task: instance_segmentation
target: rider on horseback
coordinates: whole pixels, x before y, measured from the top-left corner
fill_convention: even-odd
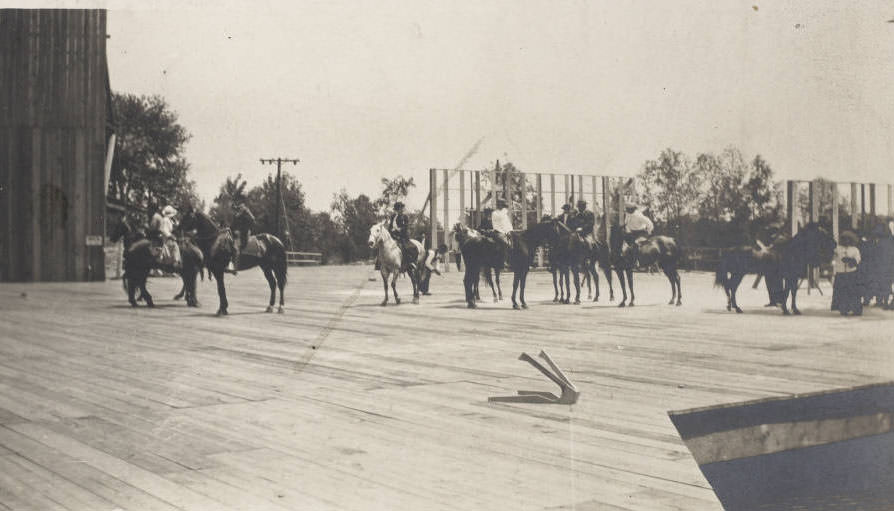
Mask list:
[[[569,228],[573,229],[580,238],[591,247],[595,245],[595,238],[593,234],[596,219],[594,213],[587,209],[587,202],[581,199],[577,201],[577,205],[578,211],[576,215],[572,217],[569,223]]]
[[[398,200],[393,206],[394,212],[390,217],[388,221],[388,229],[393,239],[397,242],[401,249],[402,257],[402,269],[415,268],[415,262],[418,256],[415,246],[411,243],[408,230],[409,224],[409,219],[407,215],[403,213],[404,209],[404,204]]]
[[[509,211],[507,208],[507,202],[503,199],[497,199],[497,207],[492,216],[492,221],[495,238],[503,242],[508,248],[511,244],[510,234],[513,230],[512,222]]]
[[[631,203],[626,206],[626,211],[624,241],[634,250],[638,250],[638,239],[650,236],[654,228],[654,224],[642,211],[637,205]]]
[[[558,216],[557,219],[558,221],[570,229],[572,223],[575,216],[571,206],[568,202],[562,205],[563,213]]]

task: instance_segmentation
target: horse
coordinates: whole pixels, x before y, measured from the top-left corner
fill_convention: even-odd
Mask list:
[[[528,309],[525,299],[525,290],[526,282],[537,247],[545,244],[554,237],[555,232],[551,223],[541,223],[536,224],[521,232],[514,231],[510,233],[511,243],[507,258],[509,266],[513,273],[513,286],[512,299],[513,309]],[[518,289],[520,306],[516,301],[516,293]]]
[[[682,256],[682,252],[676,242],[672,237],[660,235],[651,236],[642,242],[637,241],[636,250],[628,244],[625,248],[622,228],[614,224],[611,229],[611,251],[612,265],[621,283],[623,298],[618,307],[634,306],[633,270],[640,266],[658,265],[670,282],[672,292],[671,299],[667,304],[681,306],[682,300],[681,281],[678,270],[679,263]],[[630,289],[630,300],[627,302],[627,289],[628,285]]]
[[[593,297],[593,301],[598,302],[600,297],[599,284],[599,277],[596,265],[602,270],[610,288],[610,301],[614,301],[614,296],[612,278],[611,253],[609,245],[605,241],[597,239],[591,248],[591,250],[585,262],[585,269],[584,278],[586,282],[588,291],[587,297],[591,298],[591,276],[595,290]]]
[[[453,229],[453,233],[459,245],[465,267],[464,284],[467,304],[469,308],[476,308],[476,288],[482,269],[494,269],[499,283],[499,272],[505,264],[507,253],[505,245],[498,243],[461,223],[456,223]],[[494,302],[499,301],[495,293]]]
[[[380,305],[386,306],[388,302],[388,278],[391,277],[391,287],[396,305],[401,303],[396,288],[396,281],[398,276],[405,272],[409,275],[413,289],[413,303],[419,303],[419,293],[418,282],[425,255],[424,246],[417,240],[413,239],[409,240],[417,249],[417,258],[405,269],[402,264],[402,252],[400,246],[392,237],[385,222],[378,222],[371,227],[367,245],[376,251],[376,256],[383,282],[385,296]]]
[[[231,228],[240,234],[240,244],[237,248],[238,252],[235,267],[237,271],[248,269],[257,266],[261,268],[270,288],[270,299],[266,312],[272,312],[274,308],[277,286],[279,290],[280,300],[277,313],[284,313],[284,289],[287,282],[287,272],[288,264],[285,246],[280,239],[270,233],[262,233],[250,236],[246,236],[254,222],[254,218],[247,209],[243,209],[234,218]]]
[[[222,229],[207,215],[190,207],[186,209],[180,223],[180,228],[185,231],[196,230],[195,240],[203,256],[205,266],[216,281],[219,298],[218,316],[227,315],[228,304],[224,282],[224,274],[231,261],[236,262],[239,255],[231,232],[229,228]]]
[[[131,221],[125,217],[112,231],[109,239],[114,242],[123,239],[124,247],[124,274],[122,278],[122,283],[132,306],[136,306],[138,300],[145,300],[148,307],[154,307],[154,302],[145,287],[149,272],[153,269],[162,267],[152,246],[142,229],[133,226]],[[188,306],[194,307],[198,306],[195,290],[196,274],[201,271],[202,261],[202,254],[183,239],[180,243],[182,267],[179,272],[183,283],[183,287],[178,295],[185,295]],[[135,296],[137,290],[141,291],[139,297]]]
[[[743,312],[736,302],[736,291],[745,274],[752,273],[762,273],[768,281],[781,281],[782,287],[779,303],[784,315],[801,314],[796,305],[796,296],[800,280],[805,273],[807,266],[819,266],[829,262],[833,256],[836,243],[830,234],[816,223],[811,221],[794,236],[778,241],[766,249],[758,249],[748,246],[738,247],[724,252],[716,270],[715,286],[723,286],[727,299],[727,311],[735,310],[737,314]],[[791,295],[791,313],[786,305]]]

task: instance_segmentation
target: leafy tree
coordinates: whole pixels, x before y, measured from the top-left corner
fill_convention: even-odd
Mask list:
[[[412,177],[408,178],[404,178],[402,174],[390,179],[382,177],[381,182],[383,189],[379,198],[375,199],[373,204],[379,217],[383,218],[389,215],[392,210],[393,204],[398,201],[405,201],[411,188],[415,187],[414,179]]]
[[[370,227],[377,221],[377,208],[368,196],[362,194],[355,198],[351,198],[344,188],[334,196],[331,205],[331,211],[334,215],[336,224],[343,236],[339,249],[344,261],[351,261],[370,257],[370,251],[367,244]]]
[[[642,204],[652,212],[657,220],[673,226],[672,230],[676,230],[683,218],[696,211],[699,198],[699,178],[690,161],[683,153],[668,148],[661,152],[657,160],[648,160],[639,175],[642,191],[641,198]]]
[[[760,155],[756,155],[752,161],[749,175],[744,187],[746,194],[746,201],[749,208],[752,220],[777,217],[781,216],[782,202],[778,194],[776,184],[773,180],[773,171],[770,166]]]
[[[283,221],[283,212],[280,207],[277,195],[276,177],[270,173],[260,185],[250,190],[246,197],[246,204],[255,216],[256,224],[256,232],[267,232],[281,237],[288,248],[290,244],[294,247],[308,247],[313,240],[310,235],[310,212],[305,205],[305,197],[300,182],[286,171],[281,174],[282,207],[285,212],[285,221]],[[280,215],[280,224],[281,232],[276,233],[276,225],[277,215]]]
[[[234,178],[227,177],[224,183],[221,185],[219,193],[215,198],[212,206],[210,212],[211,217],[217,222],[223,225],[229,225],[232,223],[234,211],[241,205],[246,203],[248,199],[246,191],[247,181],[243,179],[241,172]]]
[[[697,156],[693,170],[702,184],[703,190],[702,196],[698,203],[698,209],[699,217],[715,222],[732,219],[743,221],[748,214],[748,206],[743,186],[747,171],[747,166],[743,157],[738,149],[728,146],[719,157],[711,153],[702,153]]]
[[[195,191],[195,183],[188,179],[189,164],[182,155],[186,142],[191,138],[186,129],[177,122],[177,116],[161,96],[141,96],[113,93],[112,102],[118,124],[115,156],[110,177],[108,195],[111,200],[144,210],[151,202],[160,205],[171,204],[180,207],[189,202],[196,206],[203,206]]]

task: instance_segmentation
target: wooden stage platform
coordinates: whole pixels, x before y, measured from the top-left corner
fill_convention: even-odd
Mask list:
[[[670,421],[666,411],[894,380],[894,314],[870,308],[864,318],[842,318],[828,311],[829,296],[801,293],[802,317],[782,317],[776,309],[765,309],[766,291],[741,290],[742,315],[728,313],[709,273],[683,273],[683,307],[667,306],[670,289],[664,276],[637,275],[638,306],[621,310],[608,302],[605,287],[601,304],[553,305],[549,274],[532,274],[528,290],[530,311],[512,311],[507,301],[471,311],[464,307],[459,273],[433,278],[432,293],[419,305],[410,304],[409,281],[400,282],[405,304],[380,308],[381,281],[370,282],[368,266],[290,268],[285,315],[266,314],[267,286],[258,270],[230,278],[230,317],[214,318],[217,302],[213,282],[200,284],[200,310],[170,300],[180,281],[160,278],[149,281],[159,307],[130,309],[119,283],[0,284],[0,510],[326,510],[718,510],[721,506]],[[545,348],[583,393],[575,406],[489,403],[486,398],[525,389],[555,391],[552,383],[516,357],[523,351],[534,355]]]

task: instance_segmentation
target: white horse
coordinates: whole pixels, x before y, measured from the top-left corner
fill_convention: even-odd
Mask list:
[[[368,242],[369,247],[376,249],[376,255],[383,281],[385,297],[381,305],[385,306],[388,301],[388,277],[391,276],[391,286],[396,304],[401,304],[396,288],[396,281],[401,271],[402,254],[399,246],[390,233],[384,221],[371,226]],[[423,266],[425,254],[422,244],[414,238],[409,241],[416,247],[418,256],[414,267],[407,272],[410,278],[413,288],[413,303],[419,303],[418,278],[419,269]]]

